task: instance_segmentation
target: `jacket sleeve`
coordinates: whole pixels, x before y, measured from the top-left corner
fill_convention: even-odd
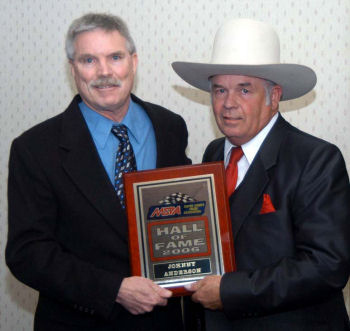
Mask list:
[[[188,143],[188,133],[186,124],[183,118],[179,115],[172,113],[169,116],[169,112],[160,111],[159,114],[159,118],[155,127],[156,138],[157,142],[157,167],[165,167],[191,164],[191,159],[188,158],[186,154],[186,150]]]
[[[222,137],[215,140],[214,140],[207,146],[203,155],[202,162],[205,163],[205,162],[218,161],[224,160],[224,148],[225,138]]]
[[[301,173],[297,175],[295,189],[289,198],[288,207],[289,217],[291,221],[291,233],[294,239],[294,253],[287,256],[282,257],[274,263],[255,269],[239,271],[225,274],[222,279],[220,290],[225,312],[228,318],[236,318],[258,316],[282,311],[298,309],[308,305],[316,304],[328,299],[334,295],[341,292],[349,277],[350,263],[350,192],[349,181],[344,161],[339,150],[335,146],[328,144],[322,144],[313,150],[307,157]],[[278,251],[280,243],[269,243]],[[254,215],[255,221],[259,220],[260,215]],[[281,195],[287,194],[283,191],[277,193]],[[255,245],[254,241],[245,245]],[[282,223],[286,220],[276,219]]]
[[[27,285],[39,291],[44,295],[66,304],[72,308],[88,314],[98,314],[107,318],[116,306],[115,301],[122,279],[120,275],[97,267],[73,254],[57,241],[55,233],[59,220],[60,213],[57,198],[40,165],[22,142],[15,140],[11,148],[9,164],[8,193],[8,240],[6,250],[6,262],[15,277]]]
[[[188,145],[188,132],[186,124],[183,118],[179,116],[178,123],[178,128],[175,133],[176,133],[176,141],[180,141],[179,150],[179,160],[181,165],[188,165],[192,163],[191,159],[188,158],[186,154],[186,150]],[[180,134],[181,139],[179,139],[179,132]]]

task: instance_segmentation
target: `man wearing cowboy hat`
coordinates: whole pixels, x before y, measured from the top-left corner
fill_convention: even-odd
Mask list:
[[[205,325],[207,330],[349,330],[349,321],[345,307],[342,290],[348,280],[350,267],[350,189],[348,176],[342,155],[336,146],[301,131],[286,122],[278,111],[279,101],[297,98],[309,92],[316,84],[316,75],[310,68],[295,64],[281,64],[279,58],[279,39],[274,30],[266,24],[246,19],[230,20],[217,31],[210,64],[175,62],[172,67],[185,81],[196,87],[210,92],[217,125],[225,136],[210,143],[204,154],[203,162],[225,160],[227,181],[234,187],[228,187],[229,197],[237,270],[220,276],[210,276],[188,286],[193,292],[192,299],[205,307]],[[239,151],[235,166],[229,157]],[[236,174],[228,172],[230,168],[237,168]],[[237,176],[237,183],[232,183],[233,176]]]

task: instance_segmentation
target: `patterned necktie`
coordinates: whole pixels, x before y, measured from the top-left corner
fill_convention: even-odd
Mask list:
[[[119,197],[122,208],[125,209],[124,192],[124,186],[122,178],[123,173],[131,172],[136,170],[136,163],[134,153],[128,137],[127,128],[125,125],[119,125],[117,126],[113,126],[111,130],[112,132],[120,141],[116,157],[115,174],[115,189],[118,197]]]
[[[238,175],[238,169],[237,164],[243,155],[243,152],[241,147],[235,147],[237,148],[232,148],[231,153],[231,154],[228,166],[226,168],[226,185],[228,196],[229,198],[231,195],[234,191],[236,186]]]

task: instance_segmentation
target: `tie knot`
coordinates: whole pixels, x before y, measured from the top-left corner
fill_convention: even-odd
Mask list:
[[[231,152],[230,161],[229,159],[229,164],[234,164],[238,162],[241,158],[243,155],[243,151],[241,147],[240,146],[238,147],[232,148]]]
[[[111,130],[114,135],[122,142],[127,142],[129,138],[128,137],[127,128],[126,126],[122,124],[123,125],[114,125]]]

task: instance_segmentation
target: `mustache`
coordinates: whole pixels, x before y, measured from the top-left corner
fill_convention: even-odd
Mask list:
[[[90,82],[89,85],[91,87],[100,88],[108,86],[115,86],[119,87],[122,85],[122,81],[116,78],[110,77],[102,77]]]

